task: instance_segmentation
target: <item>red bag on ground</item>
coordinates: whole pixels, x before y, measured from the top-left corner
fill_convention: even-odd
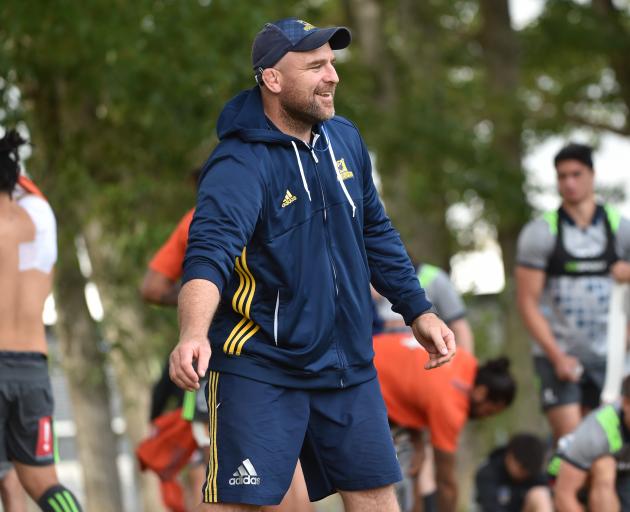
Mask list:
[[[165,506],[172,512],[186,512],[184,496],[183,490],[180,484],[175,480],[169,480],[167,481],[161,481],[160,485],[162,500]]]
[[[164,414],[154,420],[153,424],[154,430],[151,435],[140,443],[136,449],[136,453],[140,466],[143,471],[147,469],[154,471],[161,480],[162,499],[172,512],[185,512],[183,493],[180,485],[175,479],[177,475],[190,460],[192,454],[198,448],[193,436],[191,423],[182,418],[182,410],[180,408]]]

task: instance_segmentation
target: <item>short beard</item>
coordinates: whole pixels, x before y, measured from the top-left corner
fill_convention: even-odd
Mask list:
[[[298,128],[310,128],[316,124],[328,120],[334,116],[334,106],[331,114],[326,113],[317,103],[314,97],[308,101],[299,100],[294,93],[293,95],[293,90],[289,90],[284,96],[280,98],[281,114],[288,125]]]

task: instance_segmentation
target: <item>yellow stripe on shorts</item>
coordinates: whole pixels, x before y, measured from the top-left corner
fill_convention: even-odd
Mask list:
[[[218,387],[219,373],[214,371],[210,371],[209,378],[209,396],[208,400],[209,414],[209,425],[210,449],[210,454],[204,498],[204,503],[218,503],[218,497],[217,485],[218,465],[217,434],[217,391]]]

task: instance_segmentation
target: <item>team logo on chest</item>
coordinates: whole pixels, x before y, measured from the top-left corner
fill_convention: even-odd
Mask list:
[[[297,197],[290,192],[291,191],[287,189],[285,196],[282,202],[282,208],[284,208],[288,206],[297,200]]]
[[[346,180],[354,177],[353,173],[347,168],[344,157],[341,159],[336,161],[337,171],[338,176],[342,180]]]

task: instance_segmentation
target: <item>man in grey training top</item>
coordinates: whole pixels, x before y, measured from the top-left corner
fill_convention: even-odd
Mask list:
[[[569,144],[555,156],[558,190],[563,202],[559,209],[545,213],[542,217],[528,223],[521,232],[518,243],[516,276],[518,304],[524,323],[534,340],[535,368],[541,384],[541,401],[556,440],[576,428],[584,412],[598,406],[605,375],[607,348],[606,340],[608,307],[613,279],[622,282],[630,282],[630,222],[610,206],[596,203],[594,188],[594,172],[591,147],[579,144]]]

